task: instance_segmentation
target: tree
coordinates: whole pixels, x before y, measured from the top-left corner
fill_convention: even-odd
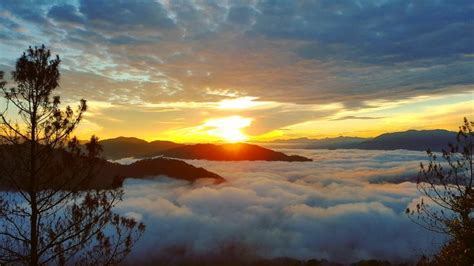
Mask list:
[[[407,209],[406,211],[410,218],[416,223],[431,231],[448,235],[450,239],[441,249],[430,263],[438,265],[474,265],[474,214],[473,167],[472,154],[474,145],[473,141],[474,133],[471,128],[474,124],[465,118],[464,123],[460,128],[456,140],[456,144],[449,144],[448,149],[442,151],[442,162],[437,155],[430,150],[427,151],[429,158],[428,166],[421,163],[417,183],[417,187],[423,196],[414,209]]]
[[[8,89],[0,71],[0,86],[4,99],[4,108],[0,112],[0,185],[2,190],[0,201],[0,263],[17,263],[33,265],[74,263],[83,264],[114,264],[123,259],[144,231],[145,226],[131,218],[123,217],[113,212],[112,208],[121,200],[123,192],[120,188],[104,190],[96,190],[89,185],[101,162],[98,157],[101,149],[94,135],[83,149],[77,139],[71,136],[81,120],[87,108],[86,101],[82,99],[76,111],[68,106],[64,109],[60,109],[60,97],[51,95],[59,85],[59,56],[52,58],[50,51],[43,46],[39,48],[29,48],[17,61],[12,76],[15,86]]]

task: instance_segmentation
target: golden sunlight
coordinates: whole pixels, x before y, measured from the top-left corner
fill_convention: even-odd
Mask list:
[[[218,107],[222,109],[244,109],[256,106],[259,103],[253,102],[253,101],[259,98],[258,97],[254,97],[246,96],[247,97],[242,97],[233,99],[229,99],[220,101]]]
[[[253,119],[249,118],[245,118],[240,116],[232,116],[228,117],[212,119],[207,120],[203,126],[206,128],[211,128],[207,132],[209,135],[218,137],[227,142],[239,142],[247,140],[248,136],[244,134],[241,130],[251,125]]]

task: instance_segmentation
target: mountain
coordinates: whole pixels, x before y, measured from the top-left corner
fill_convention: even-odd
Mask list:
[[[117,182],[121,185],[125,178],[146,178],[158,176],[165,176],[176,179],[185,180],[192,182],[202,178],[209,178],[214,179],[215,183],[220,183],[225,181],[224,178],[203,168],[190,165],[183,161],[179,160],[164,158],[155,158],[149,159],[140,160],[128,165],[123,165],[106,161],[103,161],[101,166],[96,176],[97,181],[94,188],[112,185],[112,182]]]
[[[124,165],[108,161],[104,159],[96,159],[90,179],[85,180],[86,173],[84,167],[90,165],[88,157],[74,154],[60,150],[54,150],[45,157],[37,158],[40,160],[47,158],[50,163],[55,161],[62,162],[57,164],[46,165],[39,174],[39,176],[47,177],[48,183],[45,180],[43,189],[56,189],[56,185],[66,185],[60,189],[71,189],[78,185],[80,190],[97,189],[105,189],[121,187],[125,178],[147,178],[159,176],[165,176],[176,179],[185,180],[192,182],[202,178],[209,178],[214,180],[214,183],[220,183],[225,181],[224,178],[203,168],[193,166],[181,160],[162,158],[157,158],[140,160],[128,165]],[[29,147],[25,145],[0,145],[0,170],[0,190],[7,189],[17,190],[18,188],[23,189],[29,182],[27,176],[18,170],[23,161],[18,161],[16,157],[27,153]],[[15,178],[13,184],[8,177]],[[67,184],[63,184],[63,180],[70,180]]]
[[[245,160],[252,161],[258,160],[267,161],[311,161],[311,159],[296,155],[288,155],[255,145],[251,144],[237,143],[239,144],[203,144],[187,145],[180,147],[159,152],[159,154],[166,157],[184,159],[200,159],[218,161],[241,161]]]
[[[383,134],[373,139],[364,141],[356,145],[355,148],[373,150],[373,149],[382,150],[404,149],[411,150],[418,150],[423,151],[429,149],[436,151],[440,151],[447,148],[448,143],[452,143],[456,141],[456,137],[457,133],[445,130],[408,130],[408,131]]]
[[[169,141],[157,141],[147,142],[147,141],[132,137],[117,137],[119,138],[108,139],[99,141],[99,143],[103,149],[103,156],[108,159],[114,159],[112,160],[128,157],[142,158],[146,157],[150,154],[156,153],[161,151],[178,147],[183,145]]]
[[[423,151],[429,148],[434,151],[440,151],[447,148],[448,143],[452,143],[456,141],[456,131],[439,130],[410,130],[401,132],[387,133],[378,136],[374,138],[342,137],[319,139],[312,139],[304,138],[285,140],[278,140],[261,144],[268,147],[277,148],[293,148],[316,149],[355,149],[378,150],[388,150],[401,149]]]
[[[354,148],[357,144],[370,139],[366,138],[340,136],[340,137],[319,139],[301,138],[281,140],[276,140],[269,142],[258,143],[265,146],[265,147],[276,148],[311,149],[343,149]]]
[[[157,141],[149,142],[135,138],[128,138],[122,137],[100,141],[104,151],[103,154],[106,159],[118,159],[127,157],[144,158],[154,157],[160,155],[171,158],[186,159],[200,159],[222,161],[262,160],[265,161],[310,161],[310,159],[301,156],[293,155],[289,155],[269,149],[270,148],[328,149],[355,149],[378,150],[389,150],[400,149],[424,151],[429,148],[434,151],[440,151],[447,148],[448,143],[455,142],[457,133],[445,130],[410,130],[401,132],[386,133],[373,138],[348,137],[344,136],[333,138],[315,139],[303,138],[257,143],[268,148],[253,144],[200,144],[190,145],[180,144],[168,141]]]
[[[261,160],[270,161],[310,161],[310,159],[300,156],[293,155],[291,156],[255,145],[249,144],[202,144],[190,145],[180,144],[168,141],[155,141],[149,142],[137,138],[119,137],[118,138],[102,140],[98,143],[102,145],[104,158],[114,160],[128,157],[141,158],[147,158],[159,156],[163,156],[172,158],[187,159],[201,159],[223,161]]]
[[[332,138],[328,138],[316,140],[311,142],[306,145],[306,148],[315,149],[337,149],[341,147],[348,148],[355,147],[360,143],[367,140],[366,138],[339,136],[341,137]]]

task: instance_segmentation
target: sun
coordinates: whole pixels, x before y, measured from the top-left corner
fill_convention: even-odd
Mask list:
[[[246,118],[239,116],[231,116],[229,117],[210,119],[205,122],[204,127],[208,128],[207,133],[212,136],[218,137],[227,142],[231,142],[232,143],[246,141],[249,137],[242,132],[242,129],[250,126],[252,122],[252,118]]]

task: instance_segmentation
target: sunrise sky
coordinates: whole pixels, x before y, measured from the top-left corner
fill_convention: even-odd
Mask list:
[[[49,0],[42,1],[2,0],[0,4],[0,69],[9,72],[13,69],[15,61],[29,45],[45,45],[62,58],[60,92],[65,103],[75,104],[81,97],[88,100],[89,110],[78,131],[80,139],[95,134],[102,138],[133,136],[149,140],[164,139],[182,142],[253,141],[306,137],[317,138],[340,136],[375,136],[381,133],[411,129],[443,129],[456,130],[463,117],[474,117],[474,30],[473,21],[474,5],[471,0],[405,1],[364,0],[356,1],[220,1],[216,0],[188,1],[117,1],[79,0],[71,1]]]

